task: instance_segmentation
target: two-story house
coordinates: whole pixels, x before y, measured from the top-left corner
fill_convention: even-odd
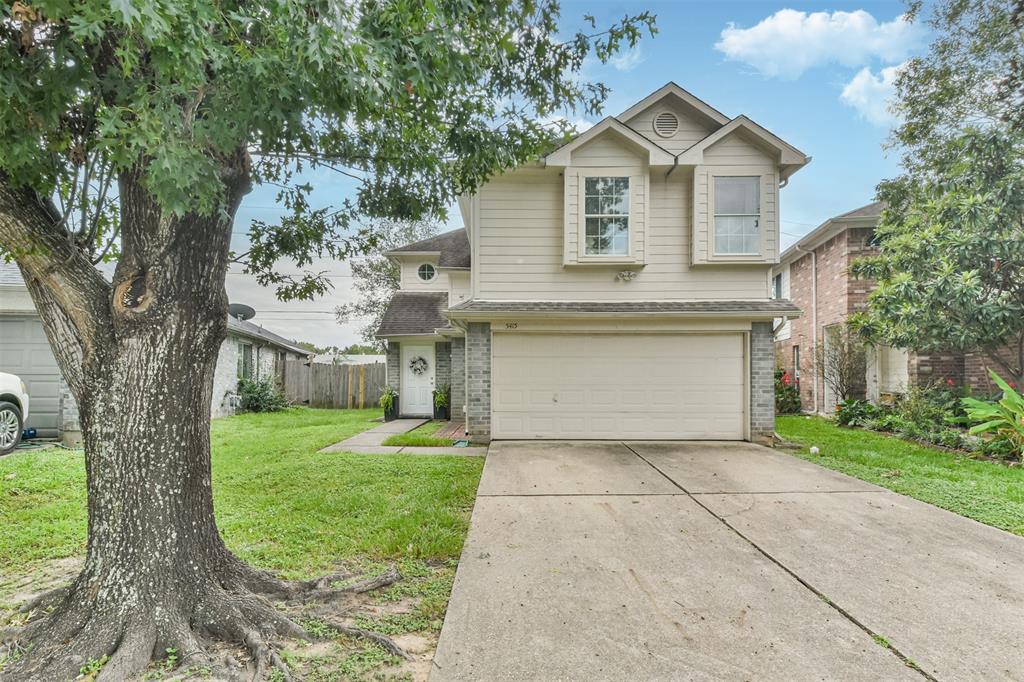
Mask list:
[[[777,298],[793,302],[805,313],[798,320],[778,320],[776,331],[777,366],[787,370],[799,383],[804,411],[833,413],[838,399],[825,375],[831,369],[820,359],[854,313],[865,310],[875,283],[857,278],[850,272],[850,265],[856,259],[877,254],[879,248],[873,236],[885,204],[876,202],[830,218],[784,251],[773,271],[773,289]],[[878,402],[888,402],[905,393],[910,386],[953,383],[968,386],[977,392],[990,393],[995,389],[988,376],[989,361],[983,354],[954,351],[921,353],[880,345],[866,348],[862,382],[854,386],[850,397]]]
[[[401,286],[385,315],[379,334],[388,344],[388,382],[398,390],[402,414],[429,415],[432,388],[451,383],[453,417],[463,417],[472,439],[769,439],[774,431],[773,376],[774,360],[773,319],[799,316],[797,306],[772,296],[772,267],[779,259],[779,194],[791,175],[808,163],[809,157],[743,115],[731,119],[671,82],[616,117],[609,117],[536,162],[506,171],[459,201],[465,228],[390,252],[402,270]]]

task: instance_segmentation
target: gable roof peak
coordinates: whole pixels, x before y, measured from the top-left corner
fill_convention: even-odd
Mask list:
[[[724,125],[729,122],[730,118],[683,88],[673,81],[670,81],[663,86],[636,103],[620,114],[616,118],[624,122],[642,112],[666,97],[673,97],[679,100],[686,106],[708,121],[719,126]]]

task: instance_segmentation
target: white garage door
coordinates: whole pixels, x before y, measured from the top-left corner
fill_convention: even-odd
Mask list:
[[[27,384],[30,401],[30,415],[25,426],[35,428],[39,437],[53,438],[58,437],[60,372],[39,318],[35,316],[16,316],[0,315],[0,371],[17,375]]]
[[[492,340],[492,435],[499,439],[742,439],[745,435],[743,335],[739,334],[495,334]]]

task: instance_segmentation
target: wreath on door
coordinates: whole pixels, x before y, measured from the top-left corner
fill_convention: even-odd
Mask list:
[[[409,366],[413,374],[418,375],[424,374],[428,368],[427,360],[421,356],[417,356],[410,361]]]

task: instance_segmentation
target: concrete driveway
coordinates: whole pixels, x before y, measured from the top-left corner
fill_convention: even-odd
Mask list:
[[[430,679],[434,680],[1024,680],[1024,539],[775,451],[743,443],[500,442],[491,447]]]

